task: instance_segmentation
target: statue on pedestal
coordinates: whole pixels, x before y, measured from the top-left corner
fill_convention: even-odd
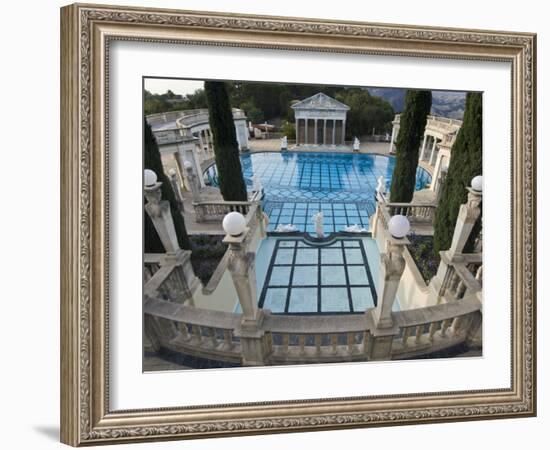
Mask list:
[[[287,136],[283,136],[280,141],[280,150],[283,151],[287,150],[288,148],[288,141]]]
[[[319,211],[319,212],[313,215],[312,217],[315,227],[315,231],[318,239],[319,238],[324,238],[324,231],[323,224],[324,216],[322,211]]]
[[[355,136],[353,143],[353,150],[355,151],[359,151],[360,149],[360,142],[358,138],[356,137]]]

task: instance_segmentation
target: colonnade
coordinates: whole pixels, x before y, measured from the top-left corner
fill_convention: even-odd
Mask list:
[[[345,142],[345,134],[346,120],[322,118],[297,118],[295,122],[296,130],[296,139],[297,145],[307,144],[320,145],[343,145]]]

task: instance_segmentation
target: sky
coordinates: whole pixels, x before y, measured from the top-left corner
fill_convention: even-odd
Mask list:
[[[163,94],[170,90],[176,94],[180,94],[184,96],[188,94],[191,94],[196,90],[204,87],[204,82],[197,80],[162,79],[156,79],[146,78],[144,84],[145,89],[154,94]]]

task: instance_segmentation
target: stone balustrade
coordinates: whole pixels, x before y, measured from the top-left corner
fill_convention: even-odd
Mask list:
[[[357,361],[370,361],[376,352],[375,324],[369,314],[339,315],[289,316],[272,314],[268,311],[262,310],[264,317],[258,328],[263,334],[264,361],[270,365]],[[242,364],[243,341],[249,338],[242,336],[242,315],[238,314],[197,308],[157,298],[146,297],[144,304],[146,331],[150,341],[157,346],[188,355],[231,364]],[[393,318],[396,325],[391,351],[391,359],[400,359],[424,356],[437,351],[444,351],[465,342],[481,323],[481,306],[475,295],[461,301],[394,313]]]
[[[213,221],[220,222],[226,214],[236,211],[244,215],[248,214],[250,207],[250,202],[235,201],[231,202],[221,201],[217,202],[213,201],[207,201],[203,202],[197,202],[192,204],[196,215],[196,222],[200,223],[203,222],[209,222]]]
[[[474,254],[456,254],[449,261],[444,253],[442,256],[447,270],[440,288],[439,295],[448,301],[456,300],[460,300],[467,296],[482,291],[482,253]]]
[[[436,205],[432,204],[416,202],[406,203],[389,202],[383,193],[377,193],[377,199],[382,213],[380,218],[384,222],[384,226],[387,227],[387,222],[391,216],[398,215],[402,215],[407,217],[413,227],[417,221],[418,222],[433,224],[434,219],[435,219]]]

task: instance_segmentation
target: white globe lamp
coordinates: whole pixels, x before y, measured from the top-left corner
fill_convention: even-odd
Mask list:
[[[223,230],[228,234],[232,236],[239,236],[245,231],[246,227],[246,222],[245,218],[241,213],[237,212],[229,212],[224,218],[222,224]]]
[[[391,235],[395,238],[400,239],[406,236],[410,229],[410,224],[408,220],[405,216],[401,215],[393,215],[389,221],[388,226],[389,231]]]
[[[471,188],[477,192],[482,192],[483,188],[483,177],[482,175],[478,175],[471,180]]]
[[[144,172],[144,183],[145,187],[153,187],[156,185],[157,181],[157,176],[155,172],[149,169],[145,169]]]
[[[185,160],[183,164],[185,169],[188,170],[192,169],[193,167],[192,163],[188,160]]]

